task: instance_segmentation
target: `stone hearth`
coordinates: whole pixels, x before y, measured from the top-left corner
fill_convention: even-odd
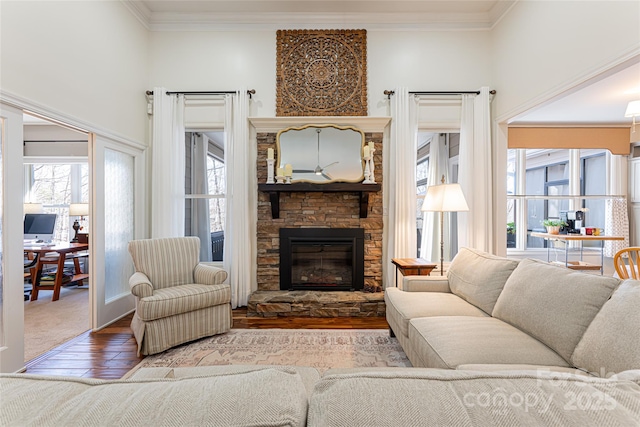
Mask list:
[[[247,312],[247,316],[266,317],[376,317],[385,315],[384,292],[370,293],[356,291],[352,292],[344,291],[256,291],[250,295]]]

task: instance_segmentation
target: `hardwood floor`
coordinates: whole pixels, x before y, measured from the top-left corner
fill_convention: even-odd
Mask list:
[[[144,359],[136,355],[137,345],[129,326],[132,314],[95,333],[87,332],[26,363],[26,372],[31,374],[50,375],[61,375],[105,379],[118,379]],[[233,328],[316,329],[387,329],[388,325],[384,317],[352,318],[347,317],[331,318],[266,318],[248,317],[246,308],[233,309]]]

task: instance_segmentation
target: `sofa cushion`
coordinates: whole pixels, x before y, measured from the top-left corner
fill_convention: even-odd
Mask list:
[[[307,411],[307,394],[301,378],[295,370],[283,367],[249,372],[201,376],[192,378],[170,379],[120,380],[107,381],[75,378],[47,377],[20,374],[1,377],[0,426],[40,425],[55,426],[151,426],[174,425],[197,426],[213,425],[224,426],[305,426]]]
[[[576,347],[571,359],[574,365],[585,369],[599,376],[608,376],[613,373],[634,369],[640,369],[640,281],[626,280],[619,287],[594,318]]]
[[[495,256],[484,252],[462,247],[452,262],[447,274],[451,291],[455,294],[489,314],[493,311],[496,302],[507,280],[520,261]]]
[[[557,354],[542,343],[514,327],[495,318],[483,317],[450,316],[412,319],[409,323],[409,338],[417,355],[423,363],[422,367],[432,368],[455,369],[458,365],[469,364],[521,364],[555,366],[569,366],[566,362]]]
[[[403,368],[395,371],[350,373],[322,376],[309,403],[308,426],[514,426],[637,426],[640,419],[640,406],[638,402],[640,386],[632,382],[568,375],[559,380],[557,374],[515,373],[503,372],[497,373]]]
[[[226,304],[230,302],[230,286],[226,284],[214,285],[190,284],[187,285],[177,286],[155,290],[151,296],[139,299],[136,311],[137,315],[144,321],[149,321],[184,313],[222,304]]]
[[[591,322],[620,281],[615,278],[583,273],[531,259],[524,259],[518,266],[509,278],[494,308],[493,316],[505,321],[538,339],[561,355],[568,362],[576,346]]]
[[[387,288],[385,291],[385,300],[387,317],[390,323],[397,325],[395,332],[404,336],[408,336],[408,324],[411,319],[420,317],[439,316],[488,316],[483,311],[461,299],[457,296],[450,293],[426,292],[407,292],[394,288]]]

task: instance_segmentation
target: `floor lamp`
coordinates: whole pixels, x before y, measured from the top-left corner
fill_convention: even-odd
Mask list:
[[[442,184],[429,186],[421,210],[429,212],[439,212],[440,226],[440,269],[441,275],[444,275],[443,269],[444,257],[444,212],[451,212],[468,211],[469,209],[460,185],[456,183],[452,184],[444,184],[444,175],[442,178]]]

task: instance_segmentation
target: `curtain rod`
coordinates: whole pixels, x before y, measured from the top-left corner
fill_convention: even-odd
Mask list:
[[[190,95],[214,95],[235,94],[237,91],[167,91],[166,94],[169,95],[175,94]],[[250,98],[256,93],[256,89],[247,90],[247,94],[248,94]],[[155,93],[152,91],[146,91],[146,95],[149,96],[153,95]]]
[[[421,95],[455,95],[470,94],[474,94],[479,95],[481,91],[409,91],[408,94]],[[388,98],[395,94],[395,91],[391,90],[384,90],[384,95],[387,95]],[[493,95],[497,92],[494,90],[491,90],[489,93]]]

